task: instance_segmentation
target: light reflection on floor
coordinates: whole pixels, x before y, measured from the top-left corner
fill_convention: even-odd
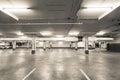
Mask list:
[[[33,68],[37,68],[36,69],[26,80],[86,80],[86,79],[82,73],[81,74],[80,69],[83,69],[86,74],[92,79],[90,80],[120,80],[120,76],[119,78],[120,72],[120,55],[119,53],[115,53],[101,52],[97,53],[96,51],[92,50],[89,55],[84,54],[84,50],[78,50],[78,51],[67,49],[56,49],[52,50],[52,49],[44,51],[39,49],[37,50],[35,55],[31,55],[30,51],[32,50],[28,49],[19,49],[17,50],[0,50],[0,80],[22,80]]]

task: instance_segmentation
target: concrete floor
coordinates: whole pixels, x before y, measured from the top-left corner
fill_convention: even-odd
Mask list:
[[[0,80],[116,80],[120,80],[120,53],[113,53],[102,51],[95,50],[90,51],[90,54],[88,55],[84,54],[84,51],[82,50],[74,51],[76,50],[64,49],[57,49],[44,51],[40,49],[38,50],[37,51],[35,55],[31,55],[30,53],[30,49],[18,49],[14,51],[12,50],[0,50]],[[88,76],[88,79],[87,78]]]

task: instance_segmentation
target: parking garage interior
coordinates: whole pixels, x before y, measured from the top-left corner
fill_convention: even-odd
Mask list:
[[[120,34],[120,0],[0,0],[0,80],[120,80]]]

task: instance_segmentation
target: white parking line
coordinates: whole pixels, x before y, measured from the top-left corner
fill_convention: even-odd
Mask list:
[[[85,72],[81,69],[80,68],[81,73],[85,76],[87,80],[91,80]]]
[[[36,69],[35,67],[34,69],[31,69],[33,70],[29,72],[22,80],[24,80],[32,74]]]

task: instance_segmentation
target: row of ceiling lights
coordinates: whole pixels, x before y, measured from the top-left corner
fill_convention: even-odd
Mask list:
[[[39,33],[42,35],[45,36],[52,36],[52,32],[48,31],[44,31]],[[68,34],[71,36],[75,36],[79,35],[79,32],[77,31],[73,31],[75,32],[69,32]],[[19,31],[14,33],[19,36],[23,36],[25,34],[23,32]],[[56,37],[64,37],[64,35],[56,35]],[[3,35],[1,32],[0,35]]]
[[[39,33],[42,35],[45,36],[52,36],[52,32],[48,31],[44,31]],[[71,36],[78,36],[80,32],[76,31],[72,32],[69,32],[68,35]],[[107,33],[105,32],[107,31],[98,31],[100,32],[96,33],[96,36],[101,36]],[[19,31],[15,33],[17,34],[15,35],[22,36],[25,34],[23,32]],[[64,37],[64,35],[56,35],[56,37]],[[1,32],[0,35],[3,35]]]

